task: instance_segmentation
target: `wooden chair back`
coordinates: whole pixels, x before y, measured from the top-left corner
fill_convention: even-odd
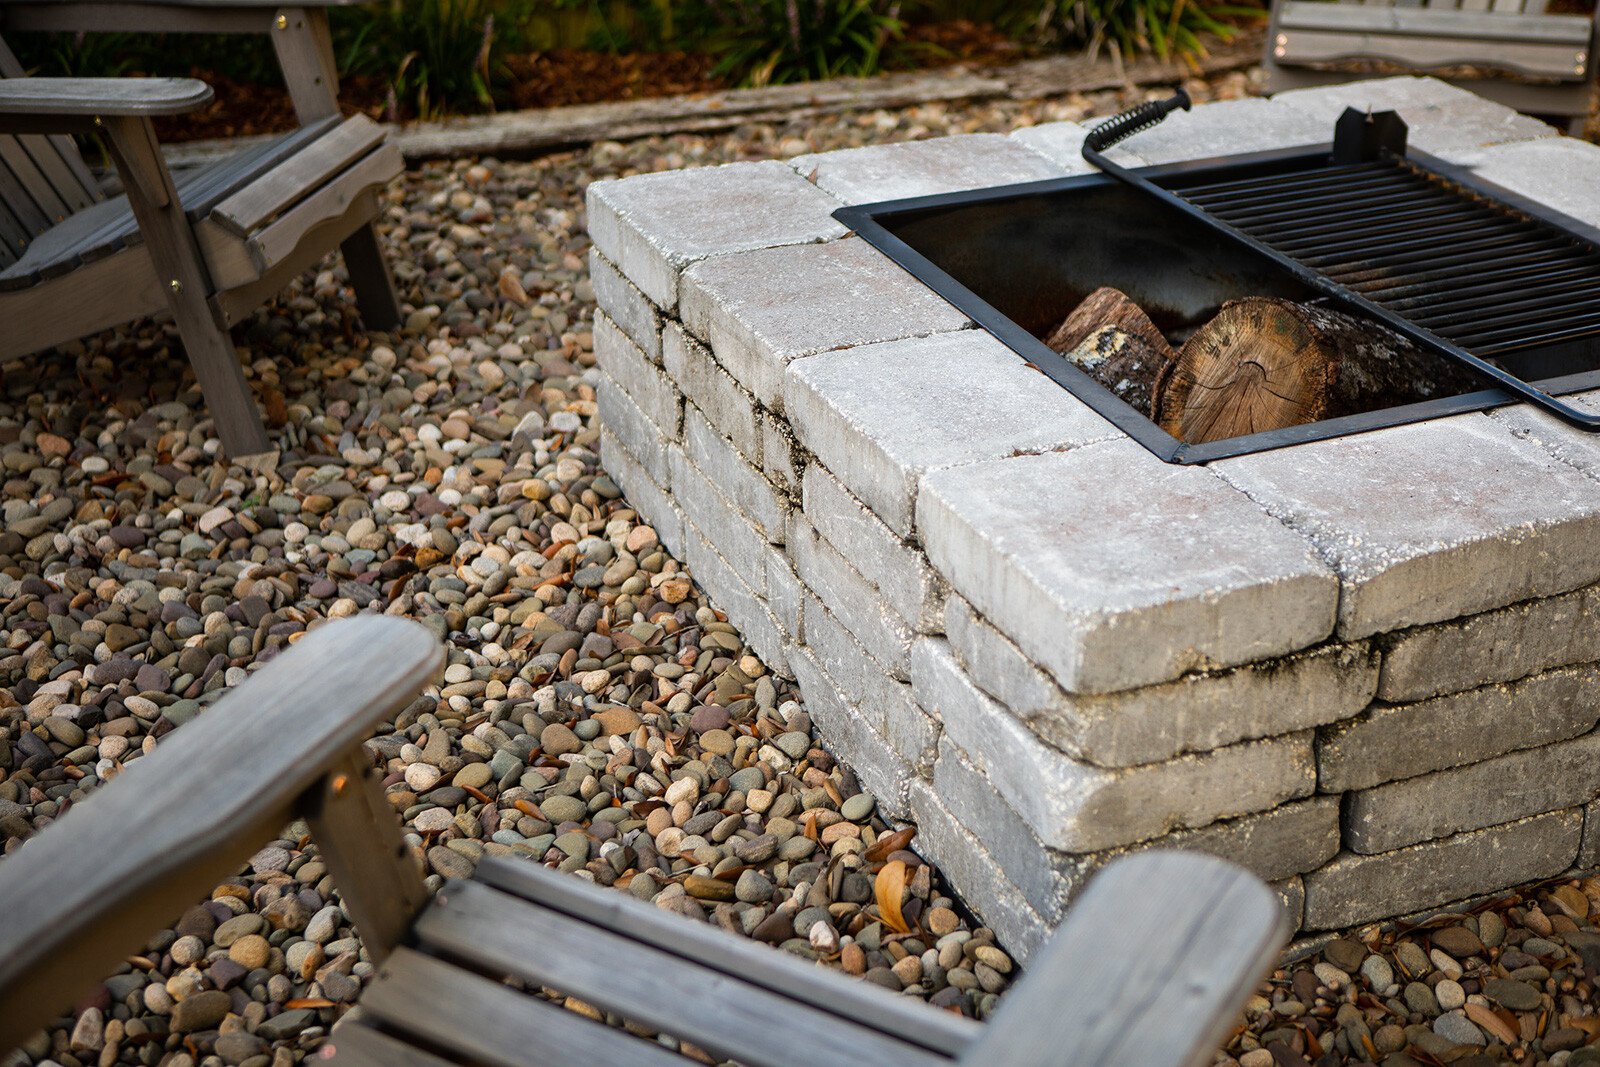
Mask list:
[[[18,136],[0,135],[0,270],[16,262],[33,241],[72,214],[103,199],[103,194],[70,137],[35,135]],[[22,66],[0,38],[0,77],[16,77],[24,75]]]

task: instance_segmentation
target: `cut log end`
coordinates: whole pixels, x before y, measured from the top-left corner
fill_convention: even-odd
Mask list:
[[[1161,385],[1154,415],[1163,429],[1184,442],[1199,443],[1306,423],[1326,417],[1331,376],[1337,373],[1336,356],[1330,356],[1320,337],[1291,304],[1269,299],[1247,299],[1228,304],[1216,317],[1191,338]]]
[[[1104,287],[1089,294],[1049,336],[1046,343],[1141,413],[1150,415],[1155,382],[1176,356],[1163,335],[1136,303],[1116,289]]]

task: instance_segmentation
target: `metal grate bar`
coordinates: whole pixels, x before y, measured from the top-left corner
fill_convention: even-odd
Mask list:
[[[1294,221],[1303,218],[1322,219],[1327,217],[1329,206],[1348,207],[1350,196],[1346,190],[1337,190],[1321,196],[1296,198],[1290,204],[1266,204],[1263,208],[1229,205],[1225,208],[1212,208],[1212,212],[1226,221],[1242,227],[1250,227]],[[1437,198],[1433,191],[1413,183],[1406,183],[1365,198],[1360,202],[1366,208],[1399,206],[1421,202],[1437,203]]]
[[[1281,205],[1317,202],[1345,203],[1353,194],[1378,195],[1415,189],[1422,187],[1421,181],[1409,175],[1399,174],[1386,174],[1357,180],[1347,184],[1324,183],[1320,186],[1309,186],[1286,197],[1283,190],[1274,185],[1265,186],[1249,195],[1233,194],[1221,194],[1206,198],[1197,198],[1195,202],[1218,214],[1277,207]]]
[[[1355,277],[1364,272],[1404,267],[1435,269],[1442,266],[1479,260],[1483,252],[1495,252],[1497,256],[1508,257],[1531,251],[1547,252],[1564,244],[1559,236],[1530,235],[1510,240],[1503,234],[1490,234],[1467,241],[1451,242],[1451,256],[1443,257],[1426,249],[1398,250],[1382,256],[1339,261],[1329,264],[1310,259],[1306,261],[1332,277]]]
[[[1276,174],[1219,182],[1173,183],[1172,188],[1186,198],[1197,201],[1221,193],[1239,192],[1247,194],[1253,191],[1270,189],[1277,190],[1280,195],[1307,187],[1352,180],[1363,175],[1391,175],[1397,172],[1390,161],[1374,161],[1314,168],[1300,173]]]
[[[1489,235],[1509,236],[1519,231],[1528,232],[1533,231],[1531,224],[1498,217],[1468,223],[1464,225],[1449,219],[1433,223],[1406,227],[1404,239],[1387,243],[1385,251],[1404,252],[1419,248],[1435,253],[1440,245],[1439,238],[1463,239]],[[1323,263],[1340,263],[1339,256],[1355,250],[1365,253],[1371,249],[1371,236],[1365,235],[1346,240],[1316,243],[1309,246],[1318,255],[1302,257],[1307,264],[1320,267]]]

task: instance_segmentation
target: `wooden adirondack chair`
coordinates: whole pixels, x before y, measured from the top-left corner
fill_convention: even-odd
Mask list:
[[[1240,1006],[1285,940],[1287,923],[1275,894],[1251,875],[1199,854],[1149,852],[1118,861],[1095,880],[987,1027],[922,1004],[525,860],[483,859],[473,880],[447,882],[432,902],[361,742],[383,721],[393,719],[442,666],[441,647],[421,625],[393,618],[365,617],[319,628],[0,863],[0,1052],[20,1042],[139,949],[143,938],[226,879],[293,817],[304,816],[377,971],[355,1010],[335,1027],[321,1057],[352,1065],[588,1063],[684,1063],[674,1051],[505,984],[507,978],[560,992],[709,1051],[751,1065],[1083,1064],[1164,1067],[1207,1064]]]
[[[165,166],[149,119],[183,113],[205,105],[211,92],[199,82],[143,79],[29,79],[0,40],[0,324],[0,359],[22,355],[150,315],[172,314],[227,452],[236,455],[265,451],[269,442],[227,331],[335,247],[341,246],[366,326],[384,330],[398,325],[401,311],[373,229],[379,190],[404,170],[401,158],[378,125],[363,116],[341,119],[324,13],[235,4],[184,25],[271,31],[303,125],[297,131],[174,178]],[[8,28],[56,30],[93,15],[96,28],[167,29],[185,10],[177,4],[30,5],[4,0],[0,14]],[[106,198],[65,133],[94,133],[104,138],[127,193]]]
[[[1317,0],[1274,0],[1264,59],[1270,92],[1361,79],[1371,74],[1317,69],[1311,65],[1359,61],[1385,61],[1424,72],[1456,67],[1484,68],[1487,76],[1471,78],[1448,76],[1444,79],[1523,112],[1567,118],[1572,134],[1580,133],[1589,111],[1596,43],[1600,41],[1600,10],[1595,17],[1546,14],[1546,0],[1347,0],[1335,4]],[[1529,82],[1493,76],[1496,72],[1524,76]]]

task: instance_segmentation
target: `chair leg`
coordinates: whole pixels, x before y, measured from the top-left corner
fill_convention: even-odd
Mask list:
[[[257,407],[227,333],[214,316],[209,301],[211,284],[197,245],[160,152],[149,120],[119,117],[103,119],[119,175],[165,293],[189,359],[226,452],[233,457],[268,451],[270,444]]]
[[[385,331],[397,329],[404,320],[391,273],[380,247],[374,225],[370,223],[358,230],[342,243],[341,250],[351,282],[355,292],[363,323],[367,329]]]

